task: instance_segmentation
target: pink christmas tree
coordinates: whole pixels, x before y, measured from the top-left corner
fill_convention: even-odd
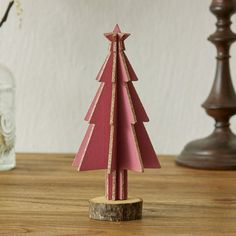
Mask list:
[[[104,35],[110,42],[110,47],[109,54],[98,74],[97,79],[101,84],[84,120],[89,121],[89,126],[72,166],[77,167],[79,171],[95,170],[100,169],[107,169],[106,186],[106,198],[109,200],[126,200],[128,195],[127,174],[128,170],[143,172],[145,168],[161,168],[155,152],[143,123],[149,120],[132,82],[138,79],[129,61],[124,52],[125,48],[124,41],[130,34],[121,32],[117,24],[112,32]]]

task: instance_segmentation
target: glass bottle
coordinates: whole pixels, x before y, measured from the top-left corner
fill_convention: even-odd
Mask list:
[[[15,156],[15,117],[14,115],[15,111],[14,106],[15,106],[14,102],[15,92],[15,84],[13,76],[10,70],[4,66],[0,64],[0,171],[9,170],[15,167],[16,163]]]

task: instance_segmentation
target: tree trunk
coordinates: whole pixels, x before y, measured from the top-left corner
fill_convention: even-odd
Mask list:
[[[107,174],[106,185],[106,199],[109,200],[126,200],[127,198],[128,193],[127,192],[127,170],[116,170],[109,174],[109,173]]]

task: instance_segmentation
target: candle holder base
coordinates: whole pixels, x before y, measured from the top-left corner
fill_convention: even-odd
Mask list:
[[[201,169],[206,169],[223,170],[236,169],[236,136],[229,130],[226,132],[221,132],[215,131],[209,136],[205,138],[192,141],[185,146],[184,149],[178,157],[177,155],[176,162],[177,164],[189,167]]]

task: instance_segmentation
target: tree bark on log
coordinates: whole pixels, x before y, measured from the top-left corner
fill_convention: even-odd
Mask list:
[[[107,221],[127,221],[141,219],[142,217],[142,206],[143,200],[139,198],[130,198],[126,200],[115,200],[117,201],[108,200],[104,197],[98,197],[93,199],[89,200],[89,216],[91,219]]]

